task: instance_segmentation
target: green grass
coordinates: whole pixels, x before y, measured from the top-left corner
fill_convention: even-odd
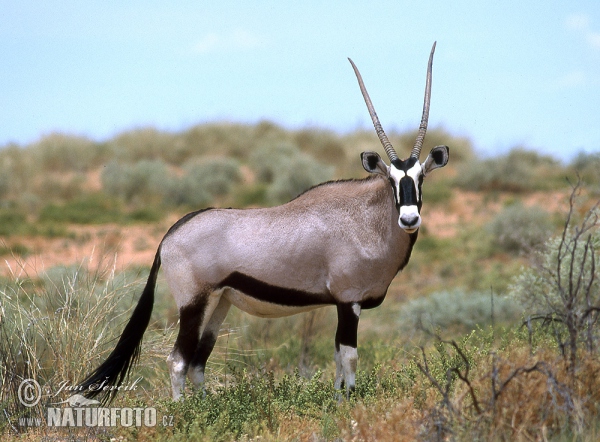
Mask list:
[[[335,313],[333,309],[318,310],[306,344],[300,341],[307,314],[276,320],[261,320],[232,309],[207,368],[207,395],[189,393],[183,403],[169,400],[169,380],[164,360],[174,340],[174,324],[167,320],[173,305],[160,281],[152,323],[145,337],[141,360],[131,377],[142,376],[141,391],[120,393],[113,405],[117,407],[156,407],[160,416],[167,416],[173,426],[149,428],[72,429],[70,434],[76,436],[155,440],[290,440],[316,437],[320,440],[350,439],[375,431],[379,440],[431,438],[439,433],[433,415],[445,415],[442,432],[489,440],[512,436],[510,416],[527,411],[528,420],[517,425],[524,438],[537,434],[543,426],[553,436],[572,434],[581,440],[590,440],[599,417],[593,402],[596,396],[576,392],[595,391],[599,366],[595,356],[588,358],[583,354],[577,390],[553,390],[548,375],[561,385],[568,383],[552,331],[538,323],[530,329],[514,323],[516,313],[508,301],[496,295],[494,303],[495,329],[491,325],[491,298],[489,293],[443,292],[405,302],[387,300],[383,308],[399,314],[386,314],[381,310],[367,311],[359,335],[359,368],[357,372],[357,390],[351,399],[340,402],[333,386],[335,367],[332,360]],[[0,402],[4,415],[0,422],[0,435],[12,437],[15,418],[42,413],[50,398],[34,409],[19,407],[15,392],[21,379],[31,377],[55,391],[62,380],[77,382],[111,350],[140,293],[147,268],[118,273],[100,264],[94,268],[75,266],[51,268],[39,277],[0,280],[0,364]],[[489,395],[492,378],[500,386],[516,367],[530,367],[542,359],[550,371],[518,375],[519,381],[507,385],[500,399],[492,401]],[[552,394],[565,395],[578,406],[589,425],[577,427],[566,410],[552,401]],[[304,345],[308,344],[310,368],[303,376],[298,366]],[[419,313],[426,316],[422,322],[428,333],[406,327]],[[66,429],[42,429],[48,437],[64,437]],[[547,391],[546,395],[519,395],[519,391]],[[35,437],[37,429],[22,429],[24,437]],[[452,408],[444,401],[443,390],[453,400]],[[472,409],[476,399],[480,412]],[[475,398],[467,391],[470,384]]]

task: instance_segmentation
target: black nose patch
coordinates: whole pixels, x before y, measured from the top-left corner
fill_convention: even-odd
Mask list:
[[[399,184],[400,196],[400,206],[406,206],[417,205],[417,197],[415,184],[413,179],[407,176],[406,176],[401,179]]]

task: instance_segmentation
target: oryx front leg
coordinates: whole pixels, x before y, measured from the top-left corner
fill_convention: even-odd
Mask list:
[[[196,354],[199,347],[203,330],[210,319],[220,300],[220,294],[214,294],[205,293],[199,295],[190,303],[180,307],[180,326],[178,335],[172,351],[167,359],[167,363],[169,368],[172,388],[173,399],[178,400],[182,399],[185,384],[185,380],[189,368]]]
[[[345,385],[346,397],[349,398],[351,392],[355,391],[355,375],[358,361],[357,344],[357,335],[358,325],[361,308],[358,303],[350,303],[337,305],[338,319],[338,325],[335,338],[335,348],[336,376],[334,385],[337,390],[342,389]]]

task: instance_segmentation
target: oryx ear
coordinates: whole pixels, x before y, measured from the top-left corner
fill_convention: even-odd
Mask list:
[[[449,147],[444,145],[434,147],[424,162],[422,168],[424,175],[426,175],[433,170],[442,167],[446,165],[449,159]]]
[[[361,158],[363,166],[366,171],[370,173],[376,173],[382,175],[386,177],[389,175],[389,169],[387,165],[383,161],[379,155],[375,152],[368,151],[361,153]]]

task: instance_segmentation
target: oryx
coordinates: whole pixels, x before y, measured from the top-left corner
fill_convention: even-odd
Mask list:
[[[330,305],[337,306],[338,323],[335,337],[336,389],[346,388],[346,395],[354,389],[357,360],[357,329],[361,310],[380,306],[393,277],[408,263],[421,224],[422,184],[424,177],[433,170],[447,164],[450,152],[447,146],[435,146],[422,164],[419,158],[428,122],[434,42],[429,58],[422,119],[414,147],[406,160],[400,160],[381,126],[358,70],[350,60],[378,136],[390,160],[389,166],[374,152],[363,152],[361,156],[363,166],[371,175],[365,179],[327,182],[314,187],[287,203],[276,207],[247,209],[206,209],[187,214],[170,228],[160,243],[143,293],[113,352],[82,384],[83,388],[96,384],[116,386],[122,383],[139,355],[143,334],[148,325],[153,307],[155,285],[160,265],[179,309],[180,327],[174,347],[167,359],[174,400],[182,398],[186,374],[195,388],[203,387],[205,364],[215,344],[220,327],[231,305],[256,316],[268,318],[282,317]],[[87,396],[96,396],[99,391],[89,391]]]

